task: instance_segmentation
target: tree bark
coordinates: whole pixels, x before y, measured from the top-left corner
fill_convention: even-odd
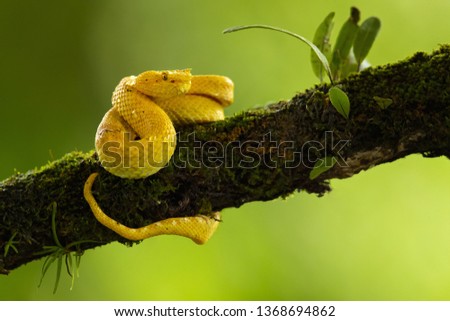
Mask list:
[[[339,85],[348,95],[351,103],[350,118],[345,120],[332,106],[327,95],[330,86],[323,84],[287,100],[248,111],[219,122],[176,128],[179,132],[177,148],[167,167],[151,177],[141,180],[120,179],[106,172],[100,165],[94,152],[85,153],[73,152],[39,169],[12,176],[0,183],[0,273],[6,274],[11,270],[48,254],[40,253],[44,246],[54,246],[55,242],[52,232],[52,212],[56,203],[56,233],[61,244],[65,246],[74,242],[87,241],[76,246],[68,247],[66,251],[81,251],[115,241],[130,243],[97,222],[83,197],[84,182],[91,172],[101,172],[94,186],[94,194],[104,212],[127,226],[138,227],[169,217],[188,216],[239,206],[250,201],[264,201],[286,196],[295,191],[303,191],[321,196],[330,190],[328,180],[334,178],[346,178],[379,164],[390,162],[410,154],[420,153],[427,157],[450,156],[450,46],[443,46],[431,54],[417,53],[412,57],[398,63],[369,69],[345,79]],[[327,156],[334,156],[338,163],[312,181],[309,176],[316,161]],[[373,97],[389,98],[393,102],[388,107]]]

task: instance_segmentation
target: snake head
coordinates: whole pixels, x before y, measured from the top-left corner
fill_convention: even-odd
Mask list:
[[[183,70],[150,71],[143,72],[134,78],[134,87],[147,96],[158,98],[168,98],[184,94],[190,89],[192,76],[189,68]]]

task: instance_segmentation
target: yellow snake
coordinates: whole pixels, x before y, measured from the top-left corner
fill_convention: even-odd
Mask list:
[[[182,124],[210,122],[224,119],[223,108],[233,103],[233,82],[225,76],[208,75],[192,76],[189,69],[184,70],[147,71],[138,75],[123,78],[115,89],[112,98],[112,107],[104,116],[97,130],[95,141],[96,152],[103,167],[111,173],[122,178],[139,179],[147,177],[157,172],[167,164],[174,152],[176,144],[176,134],[175,127]],[[107,216],[99,206],[92,194],[92,186],[99,173],[92,173],[86,181],[84,187],[84,196],[97,220],[102,224],[125,238],[132,240],[140,240],[157,235],[170,234],[188,237],[198,244],[203,244],[210,238],[217,228],[220,220],[220,213],[216,212],[209,215],[199,215],[192,217],[179,217],[162,220],[140,228],[130,228]]]

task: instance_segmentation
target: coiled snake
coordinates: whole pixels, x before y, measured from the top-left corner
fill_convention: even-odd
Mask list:
[[[154,174],[164,167],[173,155],[176,144],[176,134],[175,127],[182,124],[210,122],[224,119],[223,108],[233,103],[233,82],[227,77],[214,75],[192,76],[189,69],[185,70],[157,71],[147,71],[138,75],[123,78],[114,91],[112,98],[112,107],[104,116],[97,130],[95,141],[96,152],[103,167],[112,174],[126,179],[142,179]],[[210,238],[217,228],[220,220],[220,213],[216,212],[209,215],[198,215],[191,217],[178,217],[162,220],[140,228],[130,228],[116,221],[104,213],[92,195],[92,186],[99,173],[92,173],[86,181],[84,187],[84,196],[97,220],[102,224],[120,235],[130,240],[141,240],[149,237],[166,234],[178,235],[188,237],[198,244],[203,244]]]

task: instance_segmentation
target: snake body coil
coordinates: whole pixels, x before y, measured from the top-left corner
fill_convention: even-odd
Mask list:
[[[138,179],[147,177],[159,171],[168,163],[174,152],[176,144],[176,126],[184,124],[210,122],[224,119],[223,108],[231,104],[233,100],[233,83],[229,78],[216,75],[192,76],[189,69],[168,71],[149,71],[133,76],[123,78],[114,91],[112,99],[112,107],[104,116],[97,130],[95,142],[96,151],[103,167],[112,174],[123,178]],[[99,222],[126,238],[133,240],[138,240],[162,234],[174,234],[188,237],[200,244],[206,243],[217,227],[221,215],[215,212],[210,216],[198,215],[194,217],[173,218],[157,222],[138,229],[129,228],[112,219],[103,212],[93,197],[91,189],[97,173],[93,173],[85,182],[84,195],[92,211]]]

